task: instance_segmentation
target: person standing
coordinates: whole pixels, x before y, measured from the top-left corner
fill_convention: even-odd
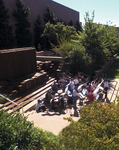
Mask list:
[[[104,87],[105,99],[107,98],[107,93],[109,84],[106,78],[104,81]]]
[[[76,110],[76,107],[77,101],[79,97],[79,95],[78,90],[76,85],[73,91],[73,100],[74,110]]]
[[[88,94],[89,101],[90,103],[94,103],[93,102],[95,98],[94,99],[94,95],[92,91],[93,90],[89,90],[89,96]]]
[[[37,48],[39,52],[41,50],[41,46],[39,42],[38,44],[38,47]]]

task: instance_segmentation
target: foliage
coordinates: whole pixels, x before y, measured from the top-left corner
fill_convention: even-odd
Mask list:
[[[85,25],[81,31],[82,32],[78,31],[77,35],[76,33],[76,29],[74,27],[70,26],[66,26],[58,24],[55,26],[58,26],[59,32],[55,31],[59,34],[56,35],[56,37],[61,37],[56,41],[59,41],[56,47],[55,45],[53,49],[54,50],[60,54],[64,59],[66,61],[68,60],[73,72],[82,71],[84,71],[86,73],[91,74],[93,73],[103,65],[104,65],[106,61],[110,60],[111,57],[117,52],[118,52],[119,44],[119,38],[117,34],[117,30],[112,26],[111,25],[107,26],[93,23],[94,17],[94,12],[91,19],[90,17],[89,19],[89,15],[90,14],[86,13],[85,21]],[[73,40],[73,44],[72,42]]]
[[[43,31],[43,27],[41,22],[40,15],[38,15],[38,16],[35,23],[34,24],[34,44],[37,50],[38,43],[42,44],[42,40],[41,36]]]
[[[41,129],[35,128],[34,128],[32,123],[27,121],[25,117],[24,117],[18,113],[14,114],[14,116],[9,115],[9,114],[2,110],[0,112],[0,149],[8,150],[9,149],[14,150],[12,149],[21,150],[36,150],[40,149],[49,150],[58,150],[62,147],[58,144],[58,137],[57,137],[51,133],[47,132],[43,132]]]
[[[88,54],[89,55],[92,57],[92,64],[94,64],[99,65],[105,63],[102,61],[106,60],[104,59],[105,57],[102,45],[101,44],[101,38],[100,29],[100,25],[96,24],[93,23],[93,18],[91,19],[90,20],[88,14],[86,14],[86,16],[85,21],[86,21],[83,32],[81,34],[81,42],[84,47],[85,47],[86,51]]]
[[[5,98],[4,98],[0,96],[0,104],[4,104],[7,100],[5,99],[7,98],[5,94]]]
[[[44,20],[45,24],[48,22],[52,23],[50,24],[55,24],[56,22],[56,20],[53,13],[51,11],[49,6],[47,6],[45,15],[44,16]]]
[[[93,23],[94,17],[94,12],[91,19],[89,18],[89,14],[87,13],[86,12],[85,23],[84,29],[80,36],[81,42],[82,44],[85,48],[87,53],[91,56],[93,61],[92,64],[94,64],[95,68],[97,65],[97,67],[104,64],[108,59],[114,55],[118,48],[118,43],[119,39],[115,27],[111,26],[107,26],[99,24],[97,24]]]
[[[14,44],[14,39],[12,31],[12,28],[9,24],[9,18],[8,9],[6,9],[4,4],[3,0],[0,0],[0,49],[6,49],[13,48]]]
[[[54,47],[57,46],[55,47],[59,47],[59,44],[61,44],[63,40],[64,41],[70,41],[72,39],[78,39],[78,35],[75,28],[72,26],[68,26],[68,25],[66,26],[59,22],[55,25],[52,24],[48,22],[45,26],[45,28],[43,32],[42,37],[43,38],[45,42],[47,47],[52,47],[50,46]]]
[[[16,25],[16,32],[15,30],[16,35],[16,39],[17,47],[27,47],[32,45],[32,36],[30,31],[30,27],[31,25],[28,19],[29,13],[29,8],[25,8],[23,3],[22,0],[16,0],[16,10],[13,11],[13,15],[15,18],[16,22],[15,27]]]
[[[89,74],[92,73],[92,68],[91,64],[92,66],[91,62],[92,62],[91,58],[86,52],[85,46],[84,48],[82,45],[78,44],[74,43],[76,44],[73,43],[72,50],[70,52],[69,59],[69,63],[71,67],[71,71],[72,70],[74,74],[78,72],[76,71],[79,71],[84,72]]]
[[[51,48],[51,43],[56,44],[57,42],[57,35],[55,31],[55,27],[52,23],[51,25],[49,22],[45,25],[45,28],[43,32],[42,37],[44,40],[44,44],[47,48]]]
[[[105,74],[107,78],[115,78],[119,79],[119,55],[116,59],[110,66],[106,71]]]
[[[73,22],[72,19],[69,23],[69,26],[73,26]]]
[[[76,24],[75,24],[77,32],[79,31],[82,32],[82,26],[80,22],[78,21],[76,21]]]
[[[86,106],[81,109],[80,113],[81,119],[77,122],[73,122],[67,127],[62,131],[61,136],[60,142],[65,145],[65,149],[74,150],[74,149],[77,150],[100,150],[98,149],[105,150],[118,150],[119,148],[119,102],[117,105],[113,103],[107,104],[108,103],[95,102],[94,103]]]

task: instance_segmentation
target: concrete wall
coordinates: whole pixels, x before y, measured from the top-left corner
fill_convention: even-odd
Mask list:
[[[34,48],[17,48],[19,49],[2,50],[0,50],[0,80],[8,80],[20,78],[30,74],[36,72],[36,53]]]
[[[79,14],[80,13],[76,11],[65,6],[55,2],[51,0],[23,0],[23,2],[25,6],[30,8],[30,14],[29,18],[31,23],[31,29],[32,27],[32,30],[34,25],[33,25],[36,20],[38,15],[40,14],[42,23],[44,22],[44,14],[46,13],[46,9],[48,5],[49,5],[52,12],[54,13],[55,17],[56,17],[63,20],[64,21],[68,24],[71,20],[75,23],[76,21],[80,21]],[[10,21],[12,26],[13,24],[13,27],[15,22],[13,17],[12,17],[12,13],[15,8],[16,8],[16,3],[15,5],[16,0],[3,0],[5,4],[6,7],[8,8],[10,16],[11,16]]]

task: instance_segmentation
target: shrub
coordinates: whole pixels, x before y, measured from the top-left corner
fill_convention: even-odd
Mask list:
[[[0,104],[4,104],[7,100],[5,98],[1,97],[0,98]]]
[[[81,111],[80,112],[81,119],[77,122],[73,122],[67,127],[62,131],[61,136],[60,142],[65,145],[66,149],[71,150],[77,149],[82,150],[113,150],[118,150],[119,148],[119,102],[116,106],[114,103],[110,103],[110,104],[98,102],[94,102],[94,104],[83,107]]]
[[[58,141],[58,137],[57,137],[51,133],[45,132],[38,128],[34,128],[33,123],[30,122],[26,120],[27,119],[18,113],[14,114],[14,116],[12,116],[2,110],[0,112],[0,149],[2,150],[2,149],[6,150],[11,149],[11,150],[15,149],[26,150],[39,150],[37,149],[52,150],[59,149],[60,145],[59,147]]]

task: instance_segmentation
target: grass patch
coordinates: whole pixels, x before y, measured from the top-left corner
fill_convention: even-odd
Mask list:
[[[112,63],[110,67],[109,67],[105,73],[106,77],[109,78],[115,78],[119,79],[119,55],[114,62],[115,63]]]

